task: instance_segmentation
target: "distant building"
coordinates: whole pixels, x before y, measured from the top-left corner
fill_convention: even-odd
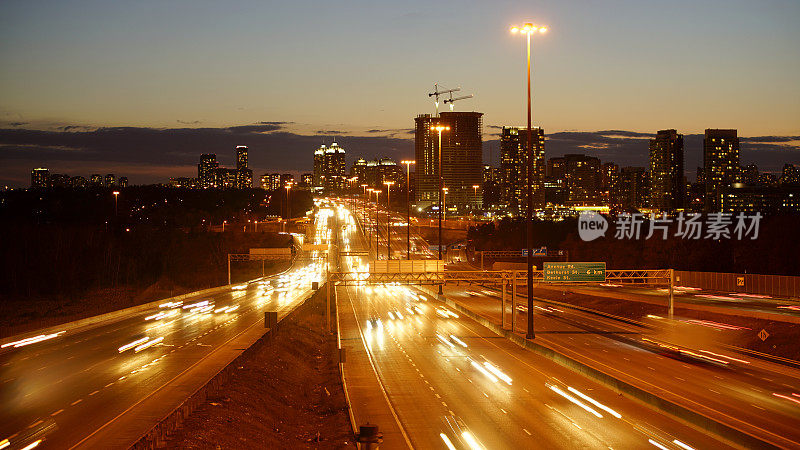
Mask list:
[[[439,151],[441,150],[441,158],[443,186],[448,189],[446,201],[448,209],[453,208],[462,211],[480,209],[481,195],[471,186],[482,184],[482,112],[442,112],[438,118],[427,114],[420,115],[415,118],[415,155],[416,159],[415,178],[415,191],[418,204],[424,207],[437,205],[439,201],[439,184],[440,180],[439,163]],[[441,149],[438,146],[438,132],[431,130],[431,126],[439,124],[451,128],[441,133]]]
[[[684,156],[683,135],[672,129],[658,131],[655,138],[650,141],[650,206],[661,211],[675,211],[684,207],[685,188],[684,179]]]
[[[120,177],[118,181],[118,185],[120,188],[124,188],[128,187],[128,178],[126,177]]]
[[[367,184],[366,177],[367,163],[366,159],[362,158],[358,158],[351,167],[350,177],[357,177],[359,188],[361,184]]]
[[[310,190],[313,185],[313,173],[304,173],[300,175],[300,180],[298,184],[298,188],[302,190]]]
[[[782,170],[782,174],[779,181],[781,185],[796,185],[800,184],[800,170],[795,166],[791,164],[785,164]]]
[[[501,182],[502,178],[500,168],[487,165],[483,165],[483,194],[482,198],[483,202],[483,209],[499,209],[501,202]]]
[[[527,187],[528,183],[527,170],[527,130],[520,127],[509,127],[503,126],[501,133],[500,143],[501,175],[501,202],[506,205],[510,212],[522,214],[527,206]],[[544,206],[546,197],[544,184],[545,180],[545,138],[543,129],[539,127],[532,127],[532,134],[533,142],[532,151],[535,156],[533,162],[533,182],[532,191],[534,208],[538,209]]]
[[[755,185],[759,184],[759,172],[758,167],[754,164],[750,164],[741,168],[741,182],[748,185]]]
[[[48,183],[49,187],[70,187],[70,175],[64,174],[52,173],[54,174],[50,174],[49,181]]]
[[[98,174],[92,174],[90,177],[90,181],[91,185],[96,186],[102,186],[103,182],[103,178],[102,175]]]
[[[197,189],[199,186],[199,181],[197,178],[185,177],[179,177],[175,178],[170,178],[169,182],[169,186],[174,188]]]
[[[316,191],[323,191],[327,193],[333,193],[342,192],[347,185],[347,181],[345,159],[345,150],[334,141],[329,148],[322,144],[314,153],[314,169],[312,174],[313,182],[313,189]]]
[[[284,188],[286,185],[293,184],[295,183],[295,179],[294,176],[288,173],[287,173],[280,175],[280,188]]]
[[[608,206],[618,206],[619,204],[613,196],[616,191],[616,186],[619,180],[619,166],[612,162],[607,162],[602,165],[601,178],[601,203]]]
[[[226,189],[237,188],[239,187],[238,182],[239,181],[238,172],[236,169],[229,169],[220,167],[213,170],[213,182],[212,187],[220,189]]]
[[[84,188],[88,187],[89,183],[87,179],[85,177],[81,176],[75,176],[70,178],[70,186],[74,188]]]
[[[103,180],[103,183],[105,187],[114,187],[116,184],[116,178],[114,174],[106,174]]]
[[[777,183],[777,179],[774,174],[764,172],[759,174],[758,183],[759,185],[768,186],[772,186],[776,184]]]
[[[201,188],[210,188],[215,187],[214,175],[214,171],[219,168],[219,166],[216,158],[216,154],[202,154],[200,158],[200,162],[198,165],[198,181]]]
[[[752,213],[759,212],[764,215],[787,214],[800,214],[800,186],[782,186],[778,187],[756,186],[750,186],[740,183],[736,183],[731,186],[723,189],[720,198],[720,212],[735,213],[739,212]]]
[[[45,168],[34,168],[31,172],[31,188],[35,188],[40,189],[49,187],[49,181],[50,173],[49,169]]]
[[[739,141],[736,129],[706,129],[704,137],[704,154],[705,209],[706,212],[720,212],[720,198],[722,191],[732,186],[737,180],[739,173],[739,158],[740,152]]]
[[[602,176],[600,159],[582,154],[568,154],[560,157],[551,158],[548,162],[549,183],[551,192],[556,196],[555,187],[561,185],[565,198],[565,204],[571,206],[596,206],[601,204],[601,196]]]
[[[620,171],[620,175],[616,191],[615,197],[623,210],[628,211],[634,211],[643,208],[647,206],[649,179],[648,174],[644,167],[623,167]]]
[[[248,167],[248,146],[236,146],[236,187],[240,189],[247,189],[252,188],[253,176],[253,172]]]

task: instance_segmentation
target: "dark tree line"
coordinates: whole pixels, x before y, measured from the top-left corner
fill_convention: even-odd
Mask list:
[[[552,250],[560,249],[567,250],[571,261],[605,261],[609,268],[627,269],[640,268],[672,268],[680,270],[788,275],[800,275],[800,218],[792,216],[776,216],[762,219],[758,239],[752,240],[748,237],[742,240],[732,239],[716,240],[706,239],[684,239],[675,236],[676,229],[671,227],[668,239],[664,240],[659,232],[649,239],[644,239],[647,234],[647,227],[643,231],[641,239],[616,239],[613,230],[607,231],[606,236],[589,242],[582,241],[579,236],[577,220],[573,219],[560,222],[534,221],[533,247],[545,246]],[[504,219],[497,222],[470,228],[468,235],[476,250],[518,250],[525,246],[525,223],[521,220]]]

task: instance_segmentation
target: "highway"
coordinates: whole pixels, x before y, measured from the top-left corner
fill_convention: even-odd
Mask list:
[[[354,406],[357,421],[365,422],[374,416],[394,418],[395,423],[382,424],[389,431],[383,448],[529,448],[603,447],[608,448],[724,448],[726,444],[673,419],[634,402],[551,361],[519,347],[416,289],[402,286],[354,286],[337,288],[343,345],[362,346],[363,352],[350,351],[347,366],[372,367],[385,395],[373,395],[370,402]],[[365,250],[364,240],[351,228],[343,228],[350,251]],[[341,264],[344,270],[363,270],[367,261],[364,257],[347,256]],[[368,366],[352,360],[353,354],[362,354],[371,361]],[[358,386],[365,384],[363,372],[348,374],[358,378]],[[388,408],[392,414],[382,413]]]
[[[40,341],[23,341],[0,350],[0,449],[9,444],[14,449],[36,444],[41,448],[103,447],[112,448],[131,444],[156,423],[134,423],[120,427],[124,436],[114,436],[115,442],[95,442],[96,433],[122,421],[144,400],[160,392],[167,383],[199,365],[221,363],[214,358],[215,351],[246,332],[263,327],[264,311],[277,311],[282,317],[311,292],[311,281],[324,281],[323,265],[317,260],[300,258],[284,273],[221,289],[218,293],[188,298],[180,304],[166,303],[152,310],[86,329],[68,330]],[[196,379],[197,387],[205,383],[206,379]],[[176,405],[158,405],[168,410]]]

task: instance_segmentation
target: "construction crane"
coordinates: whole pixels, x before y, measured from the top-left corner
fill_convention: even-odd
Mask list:
[[[473,98],[474,96],[475,95],[471,94],[464,96],[453,98],[451,93],[449,99],[445,99],[444,102],[445,104],[449,103],[450,107],[450,111],[452,112],[454,107],[454,102],[456,101]]]
[[[435,83],[435,88],[433,93],[428,93],[429,97],[435,97],[435,105],[436,117],[440,116],[439,115],[438,106],[439,108],[439,96],[445,94],[450,94],[451,98],[453,92],[457,92],[461,90],[460,86],[454,89],[444,89],[440,91],[439,88],[438,83]]]

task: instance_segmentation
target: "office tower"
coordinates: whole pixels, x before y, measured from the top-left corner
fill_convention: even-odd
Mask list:
[[[736,182],[739,170],[739,141],[736,129],[706,129],[704,137],[704,152],[705,208],[705,212],[720,212],[720,196],[723,190],[731,186]]]
[[[645,168],[641,167],[623,167],[620,171],[619,180],[617,184],[616,194],[614,195],[622,209],[626,211],[635,211],[647,206],[649,178]]]
[[[260,187],[265,190],[270,190],[270,183],[269,174],[263,174],[260,178]]]
[[[315,190],[321,190],[323,187],[323,177],[325,157],[326,145],[322,145],[314,151],[313,168],[313,186]]]
[[[313,174],[311,173],[302,173],[300,177],[300,181],[297,186],[301,189],[306,190],[310,190],[313,184]]]
[[[394,160],[387,158],[380,158],[376,160],[366,161],[363,167],[363,175],[364,183],[370,187],[376,189],[385,189],[384,183],[388,181],[394,182],[397,188],[404,184],[405,176],[404,167],[402,167]],[[354,165],[354,169],[359,166]]]
[[[619,205],[613,195],[616,191],[616,185],[619,179],[619,166],[612,162],[607,162],[602,165],[601,182],[601,199],[602,203],[609,206]]]
[[[200,161],[198,165],[198,181],[201,188],[209,188],[214,187],[214,171],[219,168],[215,154],[201,154]]]
[[[782,170],[782,174],[780,178],[780,185],[795,185],[800,184],[800,172],[797,167],[792,164],[786,163]]]
[[[432,125],[450,126],[450,129],[441,133],[442,140],[441,159],[443,184],[448,190],[446,200],[446,209],[469,210],[480,208],[480,192],[476,193],[472,186],[482,184],[482,112],[442,112],[438,118],[425,114],[415,117],[416,195],[418,203],[423,207],[438,205],[439,197],[439,163],[438,132],[430,130]]]
[[[50,173],[48,168],[34,168],[31,172],[31,188],[47,188],[49,185],[49,177]]]
[[[496,209],[500,206],[501,200],[501,171],[499,167],[495,167],[488,165],[483,165],[483,185],[482,204],[484,209]]]
[[[240,189],[245,189],[252,188],[253,173],[248,167],[248,146],[236,146],[236,187]]]
[[[329,193],[342,192],[346,186],[346,179],[345,150],[334,141],[324,152],[323,175],[323,187],[324,191]]]
[[[569,154],[564,156],[564,175],[567,194],[567,204],[571,206],[594,206],[600,204],[601,196],[600,190],[602,178],[601,171],[601,164],[598,158],[580,154]]]
[[[507,205],[511,212],[522,214],[526,209],[527,184],[528,180],[527,173],[527,129],[519,127],[502,127],[500,149],[502,185],[501,189],[502,202]],[[544,186],[545,172],[545,140],[543,128],[538,127],[532,128],[533,143],[532,150],[534,155],[533,166],[533,204],[534,208],[542,208],[545,203],[545,190]]]
[[[660,211],[675,211],[684,207],[685,188],[684,177],[684,162],[683,135],[672,129],[658,131],[655,138],[650,141],[650,206]]]
[[[285,173],[280,175],[280,184],[279,188],[285,188],[285,186],[290,184],[294,184],[295,180],[294,176],[288,173]]]
[[[758,168],[756,164],[751,164],[742,167],[741,172],[741,182],[750,185],[757,185],[759,178],[759,172]]]
[[[115,186],[116,183],[116,179],[114,174],[106,174],[104,178],[104,186],[107,187],[111,187]]]
[[[280,173],[271,173],[269,176],[269,190],[276,190],[281,188],[282,187],[281,182],[281,177]]]
[[[213,176],[212,187],[222,189],[239,188],[239,170],[219,167],[212,171]]]
[[[366,173],[367,163],[366,159],[362,158],[358,158],[353,164],[351,168],[350,175],[352,177],[356,177],[358,180],[358,185],[367,184],[366,177]]]
[[[236,169],[241,170],[248,169],[248,146],[236,146]]]

